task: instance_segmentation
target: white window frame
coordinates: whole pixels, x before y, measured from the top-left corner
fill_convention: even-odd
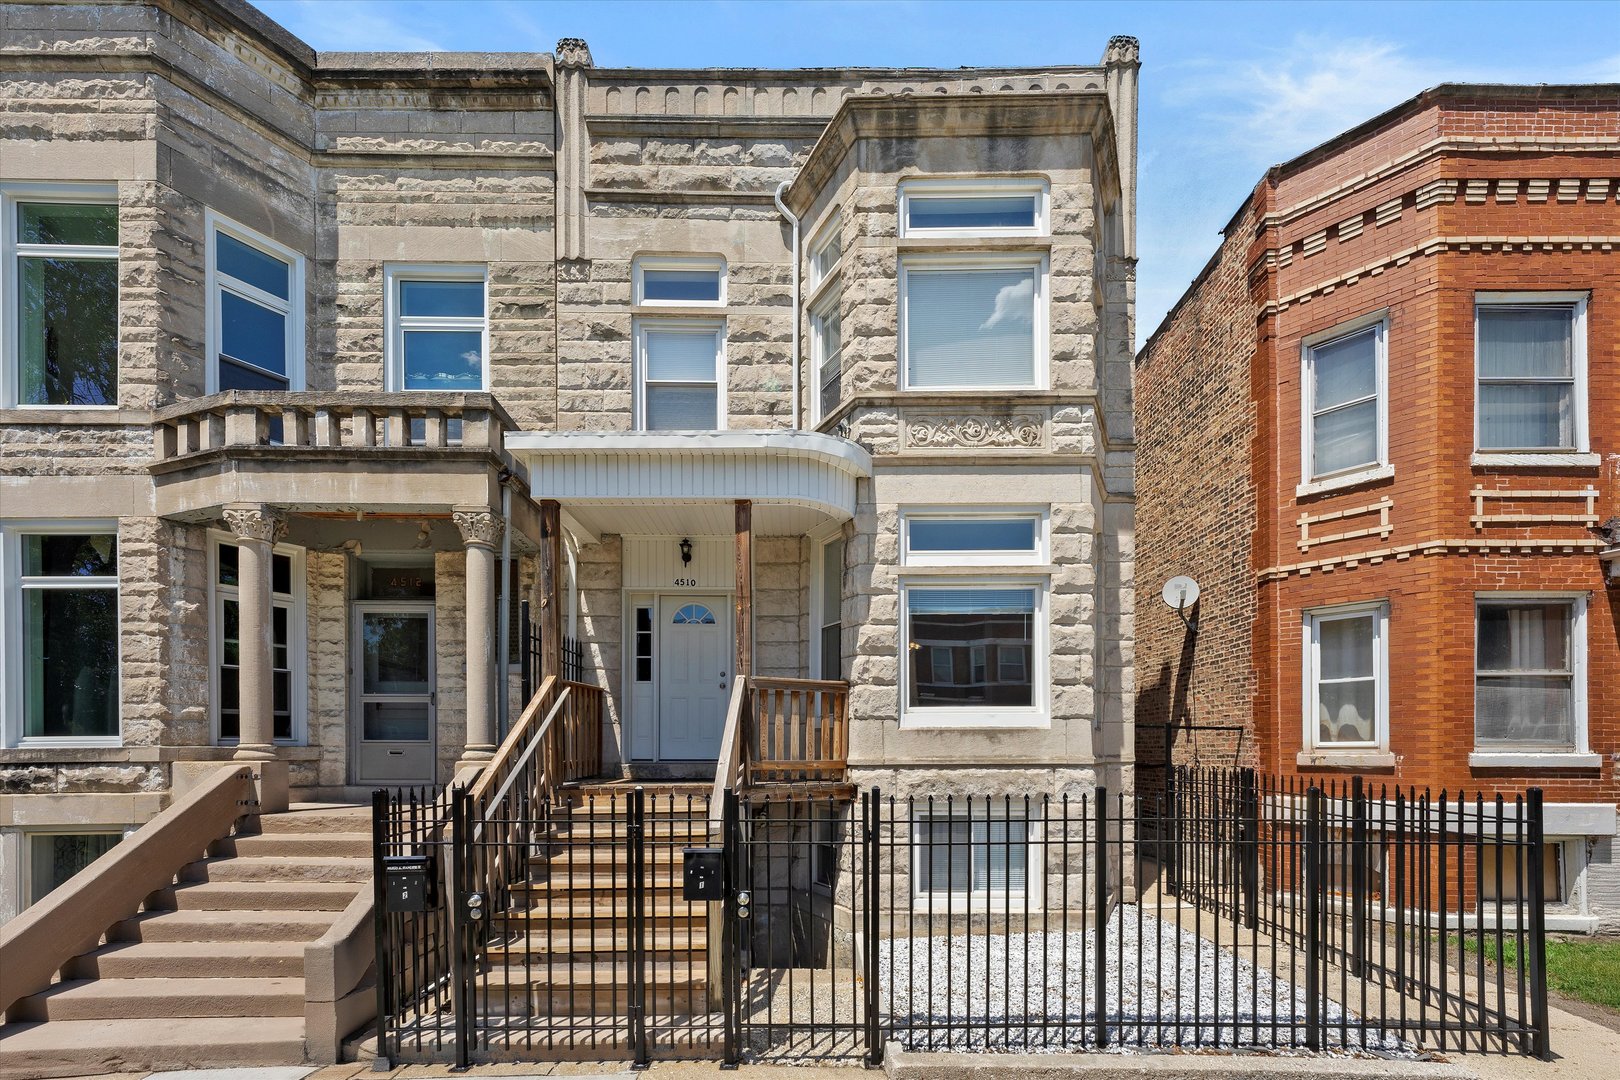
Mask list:
[[[1301,481],[1296,494],[1302,496],[1393,476],[1389,452],[1388,331],[1390,325],[1386,309],[1364,315],[1305,337],[1300,348]],[[1375,370],[1376,460],[1330,473],[1316,473],[1314,461],[1315,394],[1314,354],[1317,349],[1369,329],[1375,328]]]
[[[716,426],[713,430],[727,430],[726,363],[726,324],[723,319],[709,320],[636,318],[633,329],[634,346],[633,399],[634,425],[637,431],[652,430],[647,427],[646,390],[648,382],[646,375],[648,367],[646,337],[648,331],[679,332],[696,334],[707,333],[713,336],[715,343]],[[687,386],[705,386],[709,384],[697,382],[659,382],[652,385]]]
[[[817,229],[808,246],[808,269],[807,280],[810,300],[815,301],[821,286],[839,276],[841,272],[844,253],[842,249],[842,210],[834,209],[824,223]],[[821,263],[821,256],[830,246],[839,245],[837,258],[825,267]]]
[[[905,180],[899,186],[899,237],[904,238],[931,237],[960,238],[983,237],[1042,237],[1050,235],[1050,182],[1042,177],[971,177],[967,178],[936,178]],[[916,228],[909,224],[911,204],[915,199],[932,197],[969,198],[977,197],[992,198],[1014,197],[1031,194],[1034,198],[1034,220],[1032,225],[1012,227]]]
[[[900,728],[985,728],[1007,730],[1050,727],[1050,578],[1029,576],[948,578],[932,577],[899,579],[899,666]],[[911,664],[910,609],[912,591],[928,589],[1032,589],[1035,597],[1030,647],[1032,702],[1029,706],[920,706],[910,703]]]
[[[307,746],[308,737],[307,724],[307,607],[305,583],[305,549],[281,543],[272,548],[273,555],[289,556],[292,593],[272,595],[272,606],[288,611],[289,635],[291,739],[272,739],[276,745]],[[217,746],[236,746],[239,740],[222,738],[220,722],[221,708],[219,674],[223,652],[223,603],[228,599],[240,600],[240,587],[219,584],[219,552],[222,545],[240,547],[236,538],[223,531],[210,530],[208,534],[208,581],[209,712],[211,744]]]
[[[488,272],[486,264],[385,264],[385,388],[390,391],[417,393],[444,392],[458,393],[471,392],[459,389],[439,391],[406,387],[404,364],[404,336],[407,331],[474,331],[480,334],[481,365],[479,391],[487,391],[491,385]],[[451,316],[404,316],[400,295],[400,284],[410,281],[431,281],[478,282],[483,285],[483,315],[479,317]]]
[[[1307,610],[1303,616],[1303,745],[1308,753],[1329,757],[1338,753],[1357,755],[1388,751],[1390,722],[1389,703],[1389,604],[1386,599]],[[1376,713],[1373,739],[1362,742],[1336,741],[1324,742],[1319,738],[1320,688],[1320,655],[1318,629],[1323,622],[1373,618],[1374,634],[1373,647]]]
[[[677,256],[645,255],[636,257],[633,263],[633,304],[639,307],[708,308],[724,308],[728,301],[728,270],[726,258],[719,255],[689,255]],[[647,299],[645,295],[645,273],[646,269],[682,271],[713,271],[718,279],[717,300],[671,300]]]
[[[818,424],[829,414],[823,410],[822,395],[823,386],[822,369],[832,357],[826,354],[826,323],[829,315],[836,312],[840,319],[840,343],[837,356],[842,378],[842,345],[841,310],[842,292],[841,283],[834,281],[823,294],[818,295],[809,312],[811,355],[810,370],[812,374],[811,403],[813,423]]]
[[[937,393],[1000,393],[1047,390],[1050,382],[1050,346],[1049,319],[1050,276],[1049,259],[1045,253],[986,253],[982,254],[922,254],[902,255],[899,261],[898,308],[897,315],[899,376],[901,390]],[[1027,385],[972,385],[950,386],[912,385],[909,374],[909,274],[916,272],[959,270],[998,270],[1035,268],[1032,325],[1033,349],[1031,382]]]
[[[1475,718],[1475,740],[1470,762],[1477,765],[1508,764],[1510,759],[1528,759],[1525,764],[1539,763],[1534,759],[1547,759],[1551,763],[1583,757],[1591,760],[1581,762],[1580,766],[1601,767],[1601,757],[1590,753],[1588,726],[1589,671],[1588,660],[1588,620],[1589,594],[1578,591],[1479,591],[1474,594],[1474,695],[1471,699],[1471,711],[1476,708],[1479,671],[1479,608],[1488,604],[1509,605],[1516,603],[1565,602],[1571,606],[1570,644],[1572,749],[1532,747],[1520,748],[1480,746],[1477,741],[1477,714]]]
[[[1474,432],[1471,464],[1490,466],[1597,466],[1600,458],[1591,452],[1588,409],[1587,309],[1590,293],[1582,291],[1518,291],[1514,292],[1477,292],[1474,296],[1473,330],[1474,334]],[[1573,382],[1574,447],[1527,450],[1481,448],[1480,427],[1482,417],[1481,393],[1479,310],[1490,306],[1529,306],[1568,307],[1573,309],[1571,332],[1571,359]]]
[[[993,799],[971,797],[971,810],[951,804],[938,803],[931,810],[921,805],[915,808],[910,823],[912,854],[909,867],[911,878],[911,903],[913,911],[964,914],[972,911],[993,913],[1027,910],[1036,914],[1044,909],[1047,850],[1039,808],[1032,803],[1027,815],[1008,816],[1005,806],[998,806]],[[923,860],[930,846],[924,828],[936,821],[1024,823],[1025,881],[1023,889],[996,891],[988,886],[983,890],[951,891],[924,891]],[[991,850],[987,830],[986,851]],[[969,879],[971,883],[972,869],[970,853]],[[969,850],[973,846],[970,827]]]
[[[222,343],[221,290],[228,290],[252,302],[285,315],[288,392],[304,390],[306,360],[305,353],[305,258],[295,251],[210,209],[205,212],[206,283],[206,332],[207,348],[205,388],[207,394],[219,393],[219,359]],[[242,243],[289,264],[289,299],[284,301],[218,270],[215,238],[221,232]]]
[[[0,407],[41,410],[116,410],[123,356],[120,332],[115,363],[114,402],[105,405],[29,404],[20,403],[20,351],[18,337],[20,322],[16,282],[20,275],[15,268],[20,256],[61,254],[77,259],[119,260],[120,245],[23,245],[18,240],[18,204],[23,203],[68,203],[112,206],[122,218],[116,183],[66,183],[62,184],[0,183]],[[115,310],[122,314],[121,281],[116,285]]]
[[[841,523],[810,535],[811,549],[811,580],[810,611],[811,625],[809,659],[809,670],[813,678],[819,678],[822,669],[823,657],[821,636],[824,629],[833,621],[826,610],[823,595],[826,586],[825,577],[825,549],[829,544],[841,542],[846,543],[845,554],[846,562],[848,557],[847,541],[843,534]],[[842,624],[842,609],[837,614],[838,622]],[[840,595],[842,598],[842,581],[840,581]]]
[[[122,684],[123,607],[122,602],[122,548],[117,519],[66,519],[41,522],[13,523],[0,527],[0,676],[0,732],[5,736],[0,745],[15,748],[121,748],[123,711]],[[76,578],[33,578],[28,588],[113,589],[118,597],[116,608],[116,659],[114,695],[118,705],[118,730],[114,735],[77,737],[25,736],[23,690],[24,638],[21,597],[24,587],[22,568],[22,539],[28,535],[105,534],[114,536],[117,573],[112,579]]]
[[[901,566],[1034,566],[1049,564],[1050,506],[997,506],[929,506],[901,510],[900,525]],[[963,521],[976,519],[987,520],[1023,519],[1035,522],[1034,548],[1026,550],[961,549],[943,552],[913,552],[911,548],[911,523],[920,520]]]

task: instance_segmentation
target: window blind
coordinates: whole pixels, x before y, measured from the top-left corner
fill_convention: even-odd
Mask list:
[[[1034,316],[1039,272],[1033,267],[995,269],[909,269],[906,275],[906,357],[908,385],[915,387],[1034,386]]]

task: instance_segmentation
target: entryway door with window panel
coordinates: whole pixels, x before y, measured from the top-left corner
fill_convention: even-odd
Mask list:
[[[665,761],[701,760],[714,761],[718,756],[731,683],[732,656],[729,609],[724,596],[667,596],[659,599],[659,629],[658,758]]]
[[[355,782],[362,784],[407,785],[435,783],[436,743],[436,695],[433,603],[393,602],[358,603],[353,609],[353,686],[351,722]]]

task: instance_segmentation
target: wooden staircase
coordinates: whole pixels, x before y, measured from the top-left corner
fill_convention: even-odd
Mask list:
[[[577,1052],[585,1043],[607,1053],[627,1047],[634,984],[629,906],[631,879],[628,801],[634,782],[573,783],[559,790],[564,804],[529,860],[527,879],[514,885],[509,905],[493,913],[483,969],[476,979],[481,1011],[507,1016],[509,1032],[546,1030],[548,1043]],[[671,1022],[710,1012],[711,1004],[708,983],[708,905],[682,900],[683,849],[708,844],[708,785],[660,782],[644,785],[645,956],[641,967],[648,1027],[683,1031],[689,1024]]]

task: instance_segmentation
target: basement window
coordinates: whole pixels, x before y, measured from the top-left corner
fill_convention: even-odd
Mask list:
[[[38,832],[28,835],[26,897],[29,904],[37,903],[114,847],[122,838],[122,833],[66,833]]]
[[[1038,822],[1008,815],[1005,808],[988,799],[968,801],[967,808],[953,807],[935,812],[917,811],[913,819],[913,895],[920,905],[938,911],[948,906],[957,910],[1022,910],[1027,903],[1032,912],[1040,907],[1039,867],[1031,864]]]

